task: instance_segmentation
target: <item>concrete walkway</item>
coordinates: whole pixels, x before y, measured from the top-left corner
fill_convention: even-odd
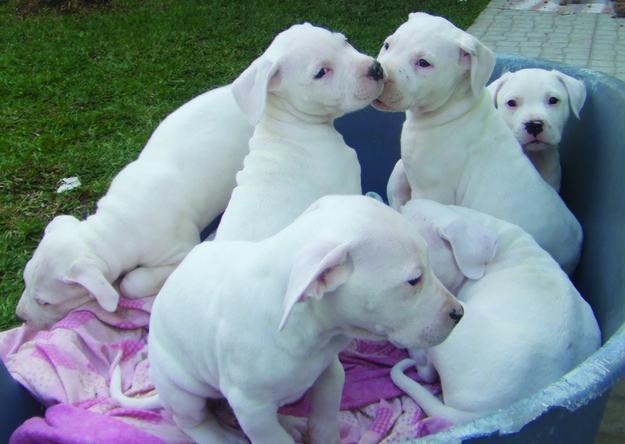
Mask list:
[[[468,31],[496,52],[514,54],[560,62],[601,71],[625,81],[625,18],[612,18],[610,3],[604,1],[589,1],[581,5],[558,6],[557,0],[543,1],[493,0],[479,16]]]
[[[467,30],[496,52],[520,55],[554,61],[601,71],[625,81],[625,18],[613,18],[610,3],[604,0],[588,1],[581,5],[558,6],[558,0],[493,0]],[[612,391],[595,444],[625,444],[625,381],[621,381]]]

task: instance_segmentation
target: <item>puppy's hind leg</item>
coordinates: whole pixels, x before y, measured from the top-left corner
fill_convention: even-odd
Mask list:
[[[220,424],[214,414],[209,409],[205,398],[195,395],[179,387],[165,376],[159,373],[157,369],[151,369],[151,376],[158,390],[161,404],[171,413],[175,423],[180,429],[197,443],[202,444],[249,444],[242,434],[237,434],[234,430],[230,430]]]
[[[156,267],[138,267],[126,274],[122,279],[120,285],[120,289],[123,296],[134,299],[155,295],[159,292],[165,281],[177,266],[177,264],[173,265],[167,265]]]

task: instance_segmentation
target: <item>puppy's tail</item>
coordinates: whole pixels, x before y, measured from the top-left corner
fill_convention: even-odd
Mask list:
[[[112,372],[110,384],[110,393],[112,398],[118,402],[121,407],[146,410],[158,409],[157,408],[162,408],[158,394],[149,397],[137,398],[132,398],[127,396],[122,393],[122,386],[120,365],[117,363],[114,367]]]
[[[404,359],[395,365],[391,371],[391,378],[394,383],[417,403],[425,412],[429,416],[434,416],[445,420],[454,424],[459,424],[468,422],[479,417],[481,415],[455,409],[446,405],[417,382],[411,379],[403,373],[406,368],[416,365],[416,361],[409,359]]]

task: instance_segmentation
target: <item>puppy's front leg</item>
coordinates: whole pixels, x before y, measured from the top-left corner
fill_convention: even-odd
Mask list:
[[[294,444],[294,440],[284,429],[280,424],[278,420],[277,405],[265,400],[259,400],[246,395],[241,389],[235,388],[226,393],[227,399],[243,431],[253,444]]]
[[[393,209],[398,210],[409,201],[411,200],[411,189],[402,160],[400,159],[396,164],[391,174],[387,184],[387,197],[390,205]]]
[[[423,382],[428,383],[432,383],[436,382],[437,378],[437,373],[435,368],[433,364],[429,358],[425,349],[417,348],[409,350],[409,355],[415,362],[415,366],[420,377]]]
[[[311,415],[309,419],[309,434],[311,444],[329,444],[340,443],[340,436],[338,416],[345,377],[343,368],[337,356],[329,367],[322,373],[313,386],[310,391],[311,401]]]

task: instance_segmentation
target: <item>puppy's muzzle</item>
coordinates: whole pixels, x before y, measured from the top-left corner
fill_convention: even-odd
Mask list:
[[[460,321],[464,314],[462,306],[461,306],[457,309],[453,309],[449,315],[450,317],[454,322],[456,325]]]
[[[376,81],[384,79],[383,78],[383,76],[384,72],[382,66],[378,61],[374,61],[372,65],[370,66],[368,71],[367,73],[367,77],[369,77]]]
[[[532,120],[524,123],[527,132],[531,135],[535,137],[543,131],[544,122],[541,120]]]

